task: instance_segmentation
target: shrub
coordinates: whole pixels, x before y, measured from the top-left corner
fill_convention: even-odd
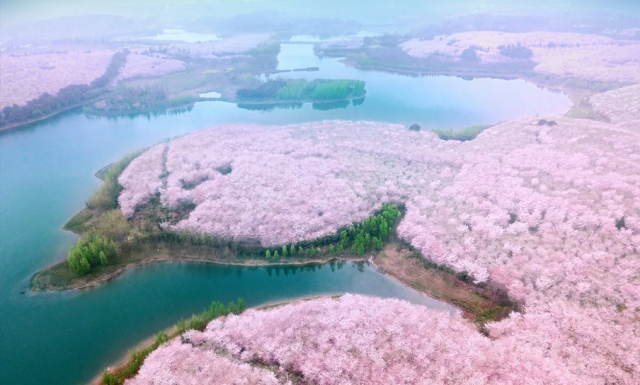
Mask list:
[[[513,45],[501,46],[499,47],[501,55],[511,58],[516,59],[530,59],[533,55],[533,51],[523,46],[521,46],[519,42],[517,45]]]
[[[469,47],[463,51],[461,55],[461,59],[468,62],[474,62],[478,60],[477,54],[475,49],[473,47]]]
[[[82,238],[69,250],[67,259],[69,266],[74,273],[81,276],[87,274],[93,268],[97,266],[107,266],[117,255],[116,245],[113,241],[100,236],[91,236],[86,238]]]
[[[114,209],[103,214],[95,228],[93,230],[95,234],[115,241],[121,241],[125,239],[131,227],[121,210],[117,209]]]

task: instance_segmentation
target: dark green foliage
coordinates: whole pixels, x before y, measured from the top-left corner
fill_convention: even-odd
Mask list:
[[[75,273],[79,275],[85,275],[93,268],[97,266],[107,266],[111,260],[116,257],[117,251],[115,243],[111,240],[98,236],[91,236],[87,238],[81,238],[76,245],[72,247],[69,251],[67,260],[70,268]]]
[[[357,80],[336,79],[332,80],[324,79],[318,79],[311,81],[304,79],[293,79],[283,80],[280,79],[268,81],[253,89],[247,88],[238,90],[236,95],[239,99],[250,100],[270,100],[274,99],[286,101],[291,100],[327,101],[344,99],[348,97],[360,97],[365,95],[365,82]]]
[[[126,62],[126,56],[131,52],[127,49],[123,49],[125,50],[121,52],[116,52],[113,56],[107,69],[103,75],[99,78],[90,83],[91,88],[100,88],[105,87],[118,76],[120,69]]]
[[[414,123],[410,127],[409,125],[409,130],[414,131],[420,131],[421,129],[420,125]]]
[[[362,255],[373,250],[382,250],[384,246],[384,241],[388,240],[390,230],[396,224],[396,220],[401,216],[401,212],[396,205],[384,204],[380,212],[363,222],[357,223],[340,232],[340,241],[336,249],[336,254],[341,254],[346,247],[351,246],[351,251],[356,254]]]
[[[262,84],[255,89],[249,88],[237,89],[236,96],[241,99],[255,100],[266,99],[270,99],[275,98],[279,90],[286,85],[286,82],[282,80],[273,80]]]
[[[122,380],[122,382],[112,373],[105,370],[101,379],[101,384],[106,385],[118,385],[124,382]]]
[[[503,45],[498,47],[500,50],[501,55],[511,58],[516,59],[529,59],[533,56],[533,52],[530,49],[520,45],[520,42],[516,45],[509,45],[505,46]]]
[[[280,246],[276,249],[263,247],[258,243],[239,242],[207,234],[201,234],[185,232],[179,233],[168,231],[156,231],[136,236],[134,241],[143,244],[160,242],[172,245],[215,248],[224,252],[231,252],[234,256],[242,258],[263,258],[269,261],[277,261],[284,257],[311,258],[317,254],[342,255],[346,251],[360,255],[375,250],[381,250],[384,246],[402,213],[396,205],[384,204],[381,210],[363,222],[355,223],[346,228],[341,229],[335,234],[309,241],[302,241],[295,244]]]
[[[431,131],[436,133],[440,139],[445,140],[449,140],[468,141],[473,139],[479,134],[490,126],[479,125],[475,125],[462,129],[458,130],[448,129],[435,129]]]
[[[123,187],[118,184],[117,180],[120,175],[129,164],[134,159],[142,153],[142,151],[137,152],[126,156],[122,159],[110,166],[104,176],[104,182],[100,187],[89,199],[86,203],[87,208],[92,209],[96,209],[102,211],[112,210],[118,207],[117,199]]]

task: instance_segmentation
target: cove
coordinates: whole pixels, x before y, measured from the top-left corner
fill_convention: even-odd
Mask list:
[[[285,124],[329,119],[376,120],[405,124],[418,123],[424,127],[460,128],[474,124],[489,124],[518,117],[564,113],[571,106],[567,97],[519,80],[480,79],[468,80],[452,77],[411,77],[346,67],[335,59],[320,59],[312,55],[312,45],[283,44],[279,58],[281,70],[319,66],[319,72],[281,73],[285,77],[365,79],[368,91],[363,104],[323,110],[305,104],[296,109],[263,111],[241,109],[233,104],[216,101],[197,103],[192,110],[179,115],[135,116],[112,118],[87,118],[79,111],[69,111],[49,120],[0,134],[0,384],[77,384],[85,382],[139,341],[218,300],[225,302],[244,296],[249,306],[304,296],[348,292],[402,298],[430,306],[434,305],[427,297],[403,286],[365,265],[360,269],[349,264],[332,272],[329,266],[308,270],[287,271],[263,268],[239,268],[199,264],[167,263],[133,269],[112,282],[91,291],[33,295],[26,290],[31,276],[40,269],[64,259],[70,246],[76,242],[78,236],[60,229],[62,225],[83,207],[85,201],[101,182],[92,175],[100,168],[139,148],[152,145],[164,139],[222,124],[234,123]]]

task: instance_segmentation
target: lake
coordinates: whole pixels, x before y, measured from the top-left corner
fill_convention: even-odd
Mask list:
[[[348,78],[366,80],[368,93],[363,103],[343,105],[332,109],[321,109],[307,103],[296,109],[248,110],[229,103],[213,101],[197,103],[193,109],[182,114],[146,115],[115,118],[87,118],[79,111],[71,111],[37,124],[0,134],[0,384],[77,384],[85,382],[141,340],[191,314],[199,312],[213,301],[229,302],[243,296],[249,306],[306,296],[347,292],[401,298],[427,306],[452,310],[445,305],[400,284],[367,265],[346,264],[341,268],[327,266],[301,269],[228,267],[202,264],[167,263],[129,270],[122,276],[94,290],[64,293],[32,294],[27,290],[30,277],[40,269],[64,259],[70,246],[77,241],[77,235],[61,230],[62,225],[83,207],[84,203],[101,182],[92,175],[100,168],[139,148],[152,145],[164,139],[226,123],[285,124],[329,119],[376,120],[405,124],[418,123],[425,127],[459,128],[474,124],[489,124],[518,117],[565,113],[571,105],[567,97],[519,80],[478,79],[470,80],[442,76],[414,77],[344,67],[337,59],[319,59],[312,55],[312,45],[283,44],[279,58],[281,70],[317,66],[321,71],[282,73],[281,77]]]

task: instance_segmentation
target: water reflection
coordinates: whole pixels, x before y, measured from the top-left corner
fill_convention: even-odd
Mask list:
[[[262,111],[266,112],[275,110],[276,109],[290,110],[301,109],[304,103],[258,103],[254,104],[248,103],[239,103],[237,106],[242,109],[253,111]],[[343,100],[327,102],[316,102],[312,103],[312,110],[323,111],[341,109],[345,109],[351,105],[355,107],[362,105],[365,101],[365,97],[351,100]]]

